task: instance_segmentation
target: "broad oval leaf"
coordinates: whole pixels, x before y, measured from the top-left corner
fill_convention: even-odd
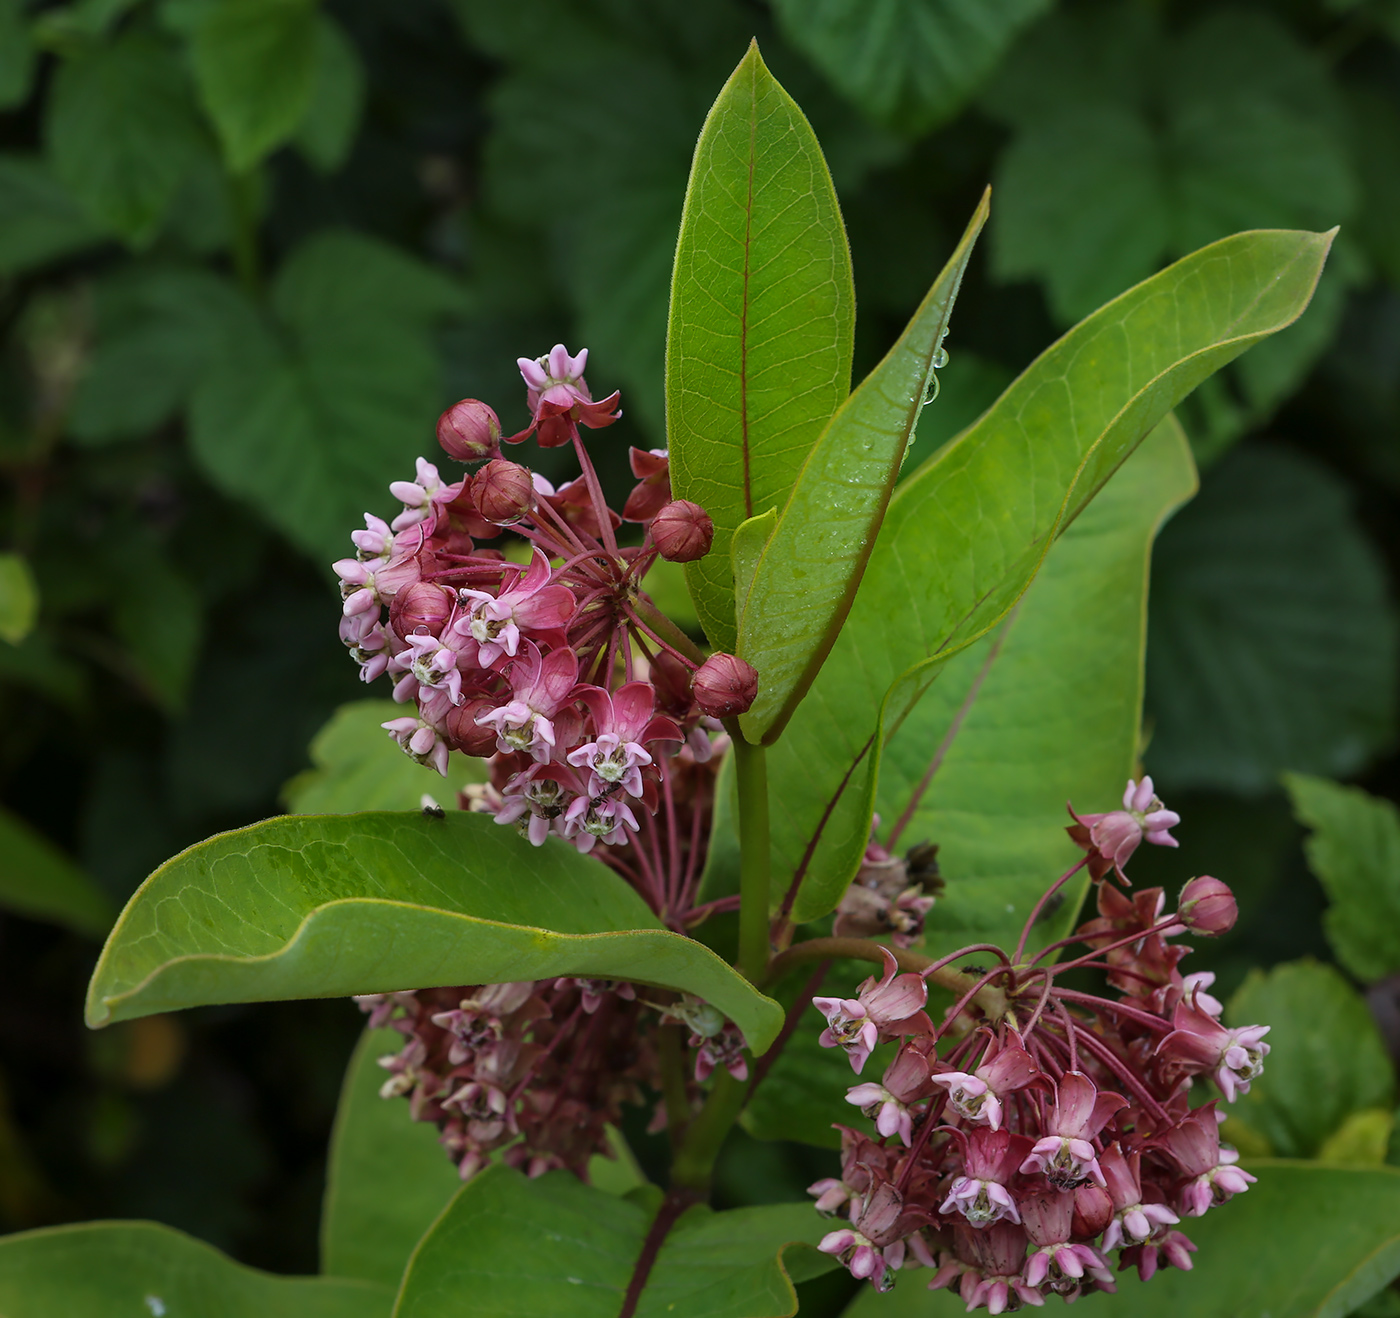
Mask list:
[[[849,252],[835,192],[819,146],[806,117],[764,66],[755,42],[718,96],[697,141],[675,257],[666,362],[667,427],[674,493],[703,505],[716,525],[710,555],[687,566],[687,579],[707,636],[715,647],[731,651],[737,643],[729,543],[740,522],[783,504],[806,454],[848,392],[855,313]]]
[[[770,788],[784,805],[773,818],[774,874],[800,877],[805,887],[792,909],[800,922],[830,911],[855,869],[865,844],[881,747],[947,659],[995,626],[1032,580],[1051,544],[1149,431],[1198,383],[1248,347],[1296,320],[1308,303],[1333,236],[1288,231],[1262,231],[1234,236],[1203,249],[1115,299],[1045,351],[979,420],[897,489],[851,614],[824,668],[769,757]]]
[[[1142,1285],[1133,1271],[1115,1273],[1119,1293],[1090,1299],[1090,1312],[1116,1318],[1345,1318],[1383,1287],[1400,1268],[1400,1170],[1340,1168],[1316,1163],[1256,1160],[1247,1166],[1260,1179],[1247,1193],[1179,1227],[1198,1245],[1190,1272],[1167,1268]],[[905,1275],[894,1293],[883,1297],[867,1289],[846,1311],[846,1318],[953,1318],[966,1310],[962,1300],[947,1291],[927,1293],[916,1272]]]
[[[538,849],[484,815],[455,812],[440,820],[413,813],[283,817],[217,836],[180,853],[150,876],[133,897],[109,937],[89,987],[87,1014],[90,1025],[207,1003],[338,996],[429,987],[580,975],[632,980],[695,993],[735,1020],[755,1052],[765,1051],[782,1024],[782,1011],[701,943],[664,929],[639,895],[608,867],[554,838]]]
[[[554,1172],[532,1182],[511,1169],[492,1167],[469,1183],[417,1248],[401,1288],[394,1318],[458,1318],[468,1296],[472,1318],[518,1318],[522,1315],[566,1315],[570,1318],[617,1318],[660,1195],[643,1190],[621,1199],[585,1185],[566,1173]],[[635,1310],[636,1318],[787,1318],[798,1311],[792,1283],[831,1269],[833,1262],[812,1248],[829,1226],[808,1204],[782,1204],[717,1213],[698,1205],[682,1215],[665,1238]]]
[[[393,1292],[387,1287],[351,1279],[277,1276],[245,1267],[208,1245],[170,1228],[147,1222],[106,1221],[28,1231],[0,1238],[0,1312],[7,1318],[108,1318],[118,1315],[149,1318],[388,1318]]]
[[[835,413],[806,458],[777,522],[747,574],[735,571],[739,655],[752,664],[761,676],[757,700],[739,722],[747,740],[769,742],[776,738],[821,667],[852,604],[934,375],[952,309],[975,242],[987,218],[989,194],[984,194],[962,239],[893,348]]]

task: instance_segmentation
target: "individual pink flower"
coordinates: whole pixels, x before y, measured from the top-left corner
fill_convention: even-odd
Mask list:
[[[953,1180],[946,1198],[938,1210],[941,1214],[961,1213],[971,1226],[980,1228],[1004,1219],[1017,1223],[1021,1220],[1014,1197],[1008,1187],[1029,1150],[1030,1140],[1005,1130],[980,1127],[968,1133],[954,1132],[965,1147],[964,1173]]]
[[[730,1023],[718,1034],[711,1037],[693,1036],[689,1042],[696,1050],[694,1078],[697,1083],[705,1082],[717,1066],[723,1068],[736,1080],[742,1082],[747,1081],[749,1073],[744,1051],[746,1044],[742,1033]]]
[[[816,1197],[815,1209],[824,1216],[835,1216],[859,1193],[840,1178],[829,1178],[819,1179],[807,1188],[807,1193]]]
[[[1043,1173],[1054,1187],[1061,1190],[1071,1189],[1091,1178],[1102,1186],[1105,1182],[1091,1141],[1115,1113],[1128,1105],[1127,1100],[1116,1093],[1099,1091],[1090,1079],[1080,1071],[1069,1071],[1058,1083],[1055,1104],[1045,1128],[1047,1133],[1035,1144],[1021,1169],[1023,1174]]]
[[[405,674],[394,687],[394,698],[401,703],[418,695],[421,689],[442,690],[453,705],[461,703],[461,674],[458,667],[460,654],[424,629],[422,633],[405,637],[406,647],[389,664],[389,670]]]
[[[937,1289],[959,1280],[959,1294],[966,1302],[968,1312],[983,1306],[993,1315],[1016,1310],[1024,1303],[1038,1308],[1045,1303],[1041,1293],[1025,1281],[1021,1273],[1027,1242],[1026,1233],[1021,1227],[1001,1220],[982,1230],[970,1230],[960,1224],[953,1227],[955,1252],[942,1258],[942,1264],[928,1288]]]
[[[402,749],[420,764],[429,765],[445,777],[449,758],[449,748],[440,730],[430,722],[420,717],[405,716],[380,724],[399,744]]]
[[[1237,902],[1230,888],[1222,881],[1211,876],[1200,876],[1190,880],[1183,888],[1178,903],[1178,920],[1190,932],[1206,936],[1217,936],[1229,931],[1235,925],[1238,915]]]
[[[1212,1206],[1222,1204],[1235,1194],[1244,1192],[1257,1178],[1235,1165],[1239,1156],[1234,1150],[1220,1147],[1219,1126],[1212,1103],[1197,1109],[1158,1138],[1189,1179],[1180,1192],[1181,1211],[1188,1217],[1200,1217]]]
[[[1214,983],[1216,979],[1215,972],[1197,972],[1183,976],[1182,991],[1183,999],[1201,1011],[1217,1019],[1223,1014],[1224,1007],[1222,1002],[1207,991]]]
[[[1023,1197],[1019,1205],[1023,1224],[1034,1250],[1026,1262],[1024,1277],[1027,1284],[1038,1288],[1042,1286],[1069,1299],[1077,1296],[1086,1277],[1092,1284],[1109,1291],[1115,1290],[1107,1260],[1092,1246],[1082,1243],[1071,1243],[1073,1211],[1073,1196],[1059,1191]]]
[[[557,631],[568,624],[576,605],[573,593],[564,585],[550,585],[551,569],[548,557],[535,548],[529,569],[514,577],[497,596],[484,591],[463,588],[459,593],[462,603],[470,606],[469,611],[452,625],[456,632],[475,641],[478,647],[477,661],[481,667],[490,667],[501,656],[514,657],[518,651],[523,632]]]
[[[856,999],[813,997],[813,1005],[827,1018],[827,1027],[818,1038],[822,1047],[842,1047],[847,1053],[854,1071],[859,1074],[879,1038],[881,1030],[892,1024],[907,1021],[921,1011],[927,999],[927,986],[919,975],[912,973],[897,975],[898,963],[888,949],[880,948],[886,964],[885,972],[878,982],[872,976],[862,983]]]
[[[514,695],[510,701],[478,717],[477,723],[496,730],[500,752],[524,751],[541,763],[548,763],[557,747],[553,719],[567,703],[577,681],[578,661],[572,648],[557,649],[544,656],[532,642],[524,641],[522,654],[505,670]]]
[[[1049,1084],[1017,1037],[1013,1033],[1014,1042],[1002,1048],[993,1040],[976,1071],[972,1072],[945,1071],[931,1075],[932,1083],[947,1089],[949,1110],[971,1123],[985,1123],[993,1130],[1000,1128],[1003,1108],[1001,1096],[1034,1084]]]
[[[1186,1075],[1214,1071],[1213,1077],[1228,1101],[1233,1102],[1237,1094],[1248,1093],[1252,1080],[1263,1072],[1263,1060],[1271,1048],[1263,1040],[1270,1026],[1250,1026],[1227,1029],[1220,1022],[1184,999],[1177,1004],[1173,1013],[1173,1030],[1158,1043],[1157,1052],[1176,1064]]]
[[[1123,809],[1107,813],[1079,815],[1069,808],[1077,823],[1068,830],[1072,838],[1089,853],[1089,870],[1096,881],[1111,869],[1116,870],[1125,883],[1124,867],[1144,839],[1152,844],[1175,847],[1179,844],[1168,831],[1180,822],[1179,815],[1167,809],[1155,795],[1151,778],[1146,776],[1139,782],[1129,779],[1123,798]]]
[[[633,475],[638,478],[638,483],[630,493],[622,511],[623,520],[646,523],[672,499],[669,471],[668,451],[663,449],[644,451],[634,447],[629,450],[629,461]]]
[[[519,443],[536,431],[541,447],[558,447],[578,438],[578,424],[594,429],[609,426],[620,417],[618,391],[595,403],[583,375],[589,351],[584,347],[576,356],[570,356],[563,344],[556,344],[546,356],[536,359],[518,358],[518,366],[527,385],[527,403],[533,415],[531,425],[517,434],[504,438],[507,443]]]
[[[817,1247],[819,1251],[838,1257],[855,1278],[862,1280],[871,1279],[878,1283],[883,1277],[886,1267],[882,1252],[864,1235],[848,1226],[829,1233],[822,1238]]]
[[[877,1130],[882,1137],[889,1138],[897,1134],[907,1148],[912,1142],[912,1114],[908,1105],[926,1094],[929,1077],[929,1067],[926,1059],[916,1051],[904,1047],[886,1070],[881,1083],[867,1082],[847,1090],[846,1101],[861,1108],[867,1115],[875,1120]]]
[[[416,459],[416,481],[395,481],[390,484],[390,493],[404,504],[404,510],[391,523],[392,531],[399,532],[414,527],[436,516],[438,506],[451,502],[461,491],[460,482],[450,485],[444,483],[434,465],[420,457]]]
[[[1125,1155],[1116,1141],[1100,1155],[1100,1165],[1116,1212],[1103,1234],[1103,1249],[1107,1251],[1122,1245],[1138,1244],[1150,1238],[1157,1228],[1177,1224],[1179,1216],[1164,1204],[1143,1203],[1139,1174],[1140,1154]]]
[[[626,801],[618,797],[596,796],[579,796],[572,801],[564,815],[564,836],[572,841],[579,851],[586,854],[600,841],[617,846],[626,845],[629,841],[628,832],[639,832],[640,826],[633,811]]]
[[[612,694],[598,686],[581,686],[575,693],[592,715],[594,738],[568,754],[568,763],[589,773],[589,793],[598,795],[619,787],[633,797],[641,798],[643,791],[641,769],[654,763],[644,744],[659,740],[680,743],[683,739],[680,729],[670,718],[655,714],[655,690],[649,682],[628,682]]]
[[[572,769],[565,766],[536,764],[530,768],[512,777],[503,789],[501,805],[493,817],[497,824],[510,824],[525,819],[525,834],[533,846],[541,846],[553,830],[563,835],[563,817],[572,803],[583,795],[583,786]]]
[[[1123,1249],[1120,1254],[1120,1268],[1135,1265],[1141,1281],[1145,1282],[1151,1279],[1160,1266],[1172,1266],[1184,1271],[1193,1270],[1191,1255],[1198,1247],[1181,1232],[1159,1226],[1146,1241]]]

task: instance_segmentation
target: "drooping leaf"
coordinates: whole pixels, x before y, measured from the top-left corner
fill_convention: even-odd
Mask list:
[[[1322,883],[1329,900],[1325,923],[1329,943],[1344,967],[1363,982],[1375,982],[1400,970],[1400,813],[1392,802],[1324,779],[1289,774],[1284,779],[1298,821],[1314,831],[1304,844],[1309,866]]]
[[[403,707],[389,700],[364,700],[341,706],[311,742],[309,752],[313,765],[288,782],[283,789],[283,800],[293,814],[336,814],[375,810],[410,810],[418,808],[425,793],[449,808],[455,805],[457,792],[468,783],[485,781],[485,761],[456,754],[451,756],[446,779],[408,757],[382,727],[383,722],[402,716]]]
[[[84,212],[70,192],[60,185],[44,162],[17,155],[0,155],[0,274],[11,275],[102,242],[105,232]]]
[[[296,144],[311,163],[323,173],[331,173],[340,168],[348,156],[358,129],[365,97],[365,73],[357,51],[341,26],[327,15],[320,14],[316,26],[316,68],[310,98],[295,136]]]
[[[182,177],[205,148],[186,74],[175,51],[146,31],[130,30],[112,42],[88,50],[65,62],[55,75],[45,121],[48,148],[56,176],[80,202],[94,222],[140,247],[154,238]]]
[[[757,700],[739,721],[748,740],[770,742],[776,738],[824,662],[852,603],[925,401],[936,368],[946,360],[942,345],[962,277],[988,212],[988,198],[985,193],[961,240],[898,341],[833,416],[806,457],[773,529],[769,532],[741,594],[736,570],[737,653],[761,673]]]
[[[0,639],[12,646],[18,645],[30,634],[37,619],[39,602],[38,591],[31,568],[25,558],[17,553],[2,553],[0,557]]]
[[[705,632],[716,649],[732,650],[736,642],[733,591],[729,573],[730,540],[740,522],[783,504],[808,452],[849,389],[855,302],[849,254],[833,185],[818,143],[802,112],[767,70],[754,44],[719,94],[697,142],[675,258],[667,351],[667,420],[672,480],[676,495],[702,504],[715,523],[714,547],[705,558],[687,565],[687,577]]]
[[[1164,1269],[1143,1285],[1132,1270],[1114,1273],[1119,1293],[1085,1301],[1106,1318],[1306,1318],[1345,1318],[1384,1286],[1400,1267],[1400,1170],[1339,1168],[1286,1161],[1251,1160],[1247,1166],[1260,1179],[1247,1193],[1179,1227],[1198,1245],[1191,1272]],[[895,1292],[882,1297],[867,1288],[846,1312],[846,1318],[951,1318],[964,1312],[964,1302],[946,1290],[929,1294],[920,1283],[924,1273],[904,1273]]]
[[[389,1028],[365,1031],[348,1066],[332,1134],[321,1225],[322,1272],[334,1276],[353,1277],[397,1287],[414,1247],[461,1186],[456,1169],[439,1144],[434,1124],[412,1120],[408,1102],[382,1099],[378,1091],[386,1075],[376,1058],[401,1050],[405,1036]]]
[[[457,1318],[463,1296],[471,1296],[473,1318],[516,1318],[523,1315],[567,1315],[571,1318],[616,1318],[655,1208],[655,1191],[618,1199],[557,1171],[532,1182],[513,1170],[495,1166],[470,1181],[415,1252],[400,1293],[396,1318]],[[688,1210],[666,1236],[635,1311],[638,1318],[786,1318],[798,1312],[792,1282],[827,1271],[832,1263],[812,1248],[827,1225],[806,1203],[714,1212],[701,1205]]]
[[[799,921],[830,911],[856,869],[867,835],[879,762],[878,751],[946,660],[995,626],[1025,589],[1052,543],[1144,436],[1202,379],[1261,339],[1294,320],[1305,307],[1330,241],[1329,236],[1267,231],[1237,236],[1202,250],[1119,297],[1042,354],[982,418],[897,489],[848,622],[821,674],[769,757],[770,788],[783,807],[773,813],[773,851],[779,894],[800,869],[807,887],[793,908]]]
[[[207,8],[194,34],[191,53],[201,100],[216,128],[230,169],[241,174],[290,137],[307,112],[318,76],[320,47],[316,8],[312,0],[220,0]]]
[[[756,1051],[765,1050],[781,1026],[782,1011],[700,943],[664,930],[639,896],[612,870],[555,839],[538,849],[484,815],[453,812],[443,819],[396,813],[283,817],[217,836],[178,855],[147,879],[123,912],[98,964],[89,990],[88,1019],[93,1025],[203,1003],[336,996],[426,987],[582,975],[642,981],[694,993],[732,1017]]]
[[[110,929],[116,914],[111,902],[86,873],[54,845],[11,812],[0,810],[0,906],[28,917],[52,921],[91,937],[101,938]]]
[[[0,1310],[9,1318],[111,1318],[118,1314],[139,1318],[309,1318],[387,1318],[394,1298],[391,1289],[367,1282],[334,1278],[276,1276],[243,1266],[203,1242],[155,1223],[110,1221],[41,1229],[0,1238]]]
[[[1345,775],[1356,771],[1393,736],[1398,630],[1382,563],[1350,513],[1351,493],[1325,467],[1290,450],[1258,446],[1233,451],[1211,469],[1199,499],[1166,531],[1159,549],[1151,618],[1147,702],[1155,723],[1146,766],[1166,787],[1197,786],[1256,793],[1268,790],[1283,770]]]
[[[788,40],[809,56],[850,100],[875,121],[902,132],[918,135],[951,116],[994,68],[1015,37],[1028,23],[1048,8],[1051,0],[815,0],[777,0],[775,8]]]

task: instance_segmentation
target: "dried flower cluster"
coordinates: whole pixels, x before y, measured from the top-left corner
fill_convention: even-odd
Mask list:
[[[1160,888],[1125,895],[1111,884],[1141,841],[1175,846],[1168,830],[1180,821],[1154,797],[1150,779],[1128,785],[1122,811],[1077,817],[1070,833],[1088,853],[1040,899],[1012,956],[989,946],[966,949],[922,971],[900,973],[891,953],[883,976],[865,981],[855,999],[815,998],[828,1023],[820,1042],[845,1049],[858,1074],[879,1042],[900,1044],[880,1080],[851,1088],[847,1100],[875,1120],[876,1138],[843,1127],[842,1175],[812,1186],[820,1211],[846,1216],[848,1224],[826,1235],[820,1248],[841,1258],[853,1274],[887,1290],[901,1266],[934,1268],[930,1288],[957,1285],[970,1310],[984,1306],[993,1314],[1095,1289],[1113,1290],[1110,1253],[1148,1279],[1162,1265],[1190,1269],[1193,1244],[1177,1225],[1245,1190],[1253,1179],[1219,1141],[1217,1099],[1190,1107],[1193,1081],[1209,1076],[1228,1102],[1248,1089],[1268,1050],[1266,1025],[1228,1029],[1220,1023],[1221,1004],[1208,994],[1213,975],[1180,975],[1177,965],[1189,949],[1170,941],[1180,933],[1219,934],[1233,925],[1237,909],[1226,884],[1206,876],[1188,883],[1174,913],[1166,914]],[[1084,865],[1098,879],[1097,914],[1068,938],[1023,961],[1028,932],[1047,900]],[[926,1012],[926,974],[973,951],[998,958],[935,1027]],[[1064,972],[1087,967],[1103,971],[1115,999],[1060,985]],[[1049,957],[1076,941],[1091,951],[1055,965]],[[997,1010],[977,1016],[991,998]]]

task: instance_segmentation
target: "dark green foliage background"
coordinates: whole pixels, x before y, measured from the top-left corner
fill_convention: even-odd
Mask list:
[[[1396,575],[1400,554],[1400,12],[1393,0],[1303,0],[1255,4],[929,0],[335,0],[322,8],[292,0],[82,0],[69,6],[0,0],[0,547],[28,560],[40,590],[39,626],[18,646],[0,640],[0,791],[6,806],[80,862],[115,902],[182,845],[280,811],[278,793],[333,707],[362,693],[335,637],[336,603],[328,568],[364,509],[388,511],[387,481],[408,476],[440,406],[466,394],[487,397],[513,430],[526,416],[514,357],[587,343],[594,391],[622,387],[626,419],[597,446],[620,494],[626,443],[660,447],[666,292],[690,150],[709,102],[751,38],[810,117],[830,160],[851,235],[858,294],[856,378],[878,360],[944,259],[985,182],[994,183],[993,221],[956,308],[940,399],[920,429],[915,462],[969,421],[1061,328],[1177,255],[1242,227],[1343,227],[1327,275],[1305,320],[1204,388],[1181,412],[1204,472],[1202,494],[1162,534],[1154,565],[1145,764],[1185,819],[1182,851],[1149,856],[1139,879],[1172,883],[1209,868],[1241,889],[1241,928],[1189,968],[1216,968],[1228,994],[1252,967],[1328,951],[1318,919],[1324,904],[1277,781],[1284,770],[1340,777],[1395,798]],[[0,922],[0,1227],[113,1216],[152,1216],[273,1270],[313,1272],[325,1138],[358,1015],[335,1002],[196,1010],[158,1037],[133,1026],[92,1038],[81,1029],[80,994],[97,948],[77,935],[6,914]],[[827,1165],[818,1151],[745,1139],[723,1166],[724,1203],[789,1200]]]

